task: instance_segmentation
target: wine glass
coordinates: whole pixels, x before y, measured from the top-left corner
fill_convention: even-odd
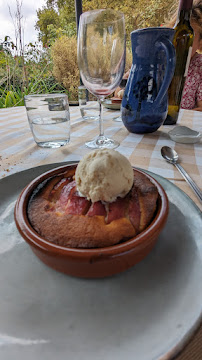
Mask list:
[[[86,143],[86,146],[93,149],[106,148],[112,149],[120,146],[118,142],[104,136],[103,121],[103,108],[102,104],[106,96],[111,95],[121,82],[123,76],[125,65],[125,24],[124,15],[120,12],[109,9],[100,9],[86,12],[81,14],[79,22],[77,54],[78,54],[78,64],[82,81],[86,88],[97,97],[99,105],[99,136],[93,140]]]

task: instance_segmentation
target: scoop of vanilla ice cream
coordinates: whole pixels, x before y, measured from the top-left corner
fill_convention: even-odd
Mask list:
[[[133,183],[133,169],[128,159],[117,151],[109,149],[102,149],[100,150],[95,150],[83,157],[83,158],[79,163],[76,170],[75,177],[77,188],[80,194],[93,202],[99,201],[110,202],[115,201],[117,197],[123,197],[131,190]]]

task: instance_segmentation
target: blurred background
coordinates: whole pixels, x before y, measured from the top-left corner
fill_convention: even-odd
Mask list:
[[[0,0],[1,9],[0,20],[1,24],[0,37],[0,108],[19,106],[24,105],[24,95],[38,93],[49,93],[62,92],[67,93],[70,101],[78,101],[78,87],[80,83],[79,72],[77,62],[77,43],[76,45],[77,31],[75,5],[74,0],[37,0],[30,4],[30,0],[13,0],[8,2],[4,0]],[[135,0],[124,0],[126,1],[118,0],[114,1],[110,0],[83,0],[82,3],[83,12],[89,10],[101,8],[111,8],[119,10],[125,14],[127,41],[126,71],[130,68],[132,61],[130,32],[138,28],[160,26],[169,20],[178,5],[178,1],[174,0]]]

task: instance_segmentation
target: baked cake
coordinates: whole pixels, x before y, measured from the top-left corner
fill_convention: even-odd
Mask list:
[[[110,246],[121,242],[135,236],[146,228],[151,222],[155,215],[157,206],[158,192],[156,187],[148,178],[145,174],[137,170],[133,170],[133,182],[132,187],[128,193],[123,197],[118,196],[114,202],[99,201],[93,202],[85,197],[78,191],[75,180],[75,173],[76,167],[72,166],[67,170],[62,173],[47,180],[39,186],[31,197],[28,206],[28,217],[31,224],[35,231],[47,240],[61,246],[77,248],[93,248]]]

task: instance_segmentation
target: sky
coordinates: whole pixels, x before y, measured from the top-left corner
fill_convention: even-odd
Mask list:
[[[22,4],[21,13],[23,16],[22,22],[24,29],[24,44],[33,43],[37,40],[37,32],[34,27],[37,20],[36,10],[42,7],[47,2],[44,0],[22,0]],[[10,36],[13,41],[15,40],[15,29],[11,17],[9,13],[9,9],[8,4],[10,7],[12,15],[13,13],[13,18],[15,17],[16,7],[16,0],[0,0],[0,40],[4,40],[6,35]]]

